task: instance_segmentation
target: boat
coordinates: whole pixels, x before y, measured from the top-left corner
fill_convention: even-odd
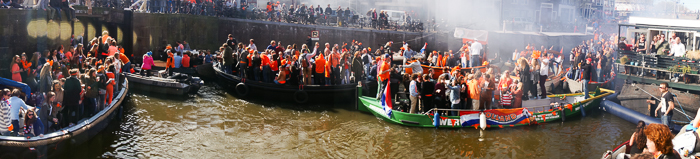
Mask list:
[[[152,76],[142,76],[138,74],[125,73],[126,78],[130,80],[130,84],[135,88],[139,90],[165,94],[178,95],[183,95],[192,93],[196,93],[201,87],[205,82],[198,77],[193,77],[189,75],[185,74],[175,73],[171,76],[167,78],[157,77],[160,75]]]
[[[252,97],[258,97],[263,99],[279,101],[293,101],[298,104],[309,103],[317,103],[324,104],[348,102],[352,102],[355,98],[356,84],[355,83],[340,85],[329,85],[325,86],[319,85],[298,85],[282,84],[268,83],[242,78],[238,76],[223,72],[216,64],[213,68],[217,76],[223,83],[225,87],[231,88],[235,91],[237,95],[245,98]]]
[[[46,134],[42,137],[34,137],[30,138],[14,136],[0,136],[0,158],[53,158],[70,148],[88,141],[102,131],[118,113],[122,103],[127,96],[127,93],[129,89],[128,80],[122,80],[124,85],[117,95],[116,94],[112,103],[92,117],[80,120],[75,126],[65,128],[59,131]],[[1,86],[6,84],[0,83]]]
[[[206,64],[199,65],[195,67],[195,69],[197,73],[200,77],[215,77],[215,71],[214,73],[212,66],[213,68],[213,63],[204,63]]]
[[[597,109],[604,96],[612,95],[615,91],[599,88],[593,93],[591,98],[585,100],[582,93],[548,95],[549,99],[528,100],[523,102],[523,108],[478,110],[478,111],[468,109],[433,109],[421,114],[413,114],[394,110],[390,111],[390,115],[384,110],[380,100],[373,97],[368,97],[360,95],[362,91],[358,91],[357,110],[371,113],[385,121],[396,124],[413,127],[455,128],[498,128],[522,126],[563,120],[574,117],[593,109]],[[457,111],[461,116],[441,116],[440,114],[446,111]]]
[[[616,159],[618,155],[627,153],[628,151],[629,153],[628,145],[630,141],[628,140],[619,145],[612,150],[609,150],[604,153],[601,158],[602,159]]]

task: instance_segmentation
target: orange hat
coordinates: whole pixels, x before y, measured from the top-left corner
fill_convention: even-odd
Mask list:
[[[484,61],[482,65],[483,66],[485,66],[489,64],[489,62],[488,61]]]

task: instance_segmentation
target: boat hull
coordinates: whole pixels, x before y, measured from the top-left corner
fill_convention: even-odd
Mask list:
[[[380,101],[372,97],[360,96],[358,99],[358,110],[361,111],[369,112],[385,121],[395,124],[414,127],[460,128],[476,128],[480,125],[472,123],[475,118],[473,114],[477,114],[476,120],[478,118],[478,114],[482,113],[486,114],[488,120],[493,122],[485,127],[489,128],[500,127],[498,128],[520,126],[557,121],[563,120],[567,118],[572,118],[581,115],[581,111],[589,111],[593,109],[598,108],[600,103],[605,96],[612,94],[612,92],[607,91],[598,94],[593,97],[572,105],[559,108],[546,108],[542,109],[528,108],[504,109],[498,109],[477,111],[465,110],[459,110],[460,116],[437,116],[437,124],[436,117],[433,113],[427,114],[414,114],[397,111],[392,111],[391,116],[387,115],[384,111]],[[563,96],[575,96],[578,94],[570,94],[568,95],[550,95],[550,98],[557,98]],[[520,118],[519,115],[524,115],[527,114],[527,119]],[[507,119],[508,116],[517,118]],[[504,116],[507,118],[499,118]]]
[[[126,99],[129,88],[129,80],[124,80],[125,84],[122,88],[124,88],[114,97],[115,101],[106,108],[90,118],[81,120],[75,126],[44,135],[44,137],[34,137],[29,139],[21,137],[0,136],[0,158],[37,158],[37,156],[53,158],[70,148],[88,141],[101,132],[121,110],[121,103]]]
[[[307,103],[317,103],[321,104],[340,103],[346,103],[354,101],[356,98],[356,84],[334,85],[330,86],[308,85],[299,86],[268,83],[240,78],[237,76],[222,72],[219,68],[215,66],[214,69],[218,78],[224,86],[235,92],[238,96],[246,98],[259,98],[269,100],[288,102],[293,102],[298,104]]]
[[[130,83],[136,91],[137,90],[151,92],[163,94],[178,95],[184,95],[190,93],[195,93],[199,90],[200,86],[196,85],[192,85],[176,82],[175,80],[155,77],[145,77],[135,74],[126,74],[125,76],[131,81]]]

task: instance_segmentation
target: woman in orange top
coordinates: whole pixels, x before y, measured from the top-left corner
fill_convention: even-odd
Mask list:
[[[115,76],[116,75],[112,72],[116,71],[114,65],[109,65],[108,67],[108,71],[106,74],[106,75],[109,80],[107,81],[106,92],[106,97],[105,101],[106,105],[109,105],[111,103],[113,96],[114,90],[114,86],[116,83],[114,82]]]
[[[20,57],[16,55],[13,58],[12,63],[11,61],[11,66],[12,80],[18,82],[22,82],[22,78],[20,74],[20,72],[24,72],[23,71],[20,66],[21,62],[20,61]]]

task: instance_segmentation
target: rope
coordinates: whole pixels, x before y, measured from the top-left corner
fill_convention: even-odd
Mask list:
[[[680,102],[676,99],[676,95],[670,92],[668,93],[670,93],[674,96],[674,100],[676,100],[677,104],[678,102],[680,109],[681,107],[681,111],[677,110],[679,109],[674,107],[674,111],[675,110],[683,114],[689,121],[693,121],[691,120],[690,120],[690,116],[686,114],[682,106],[681,104],[680,106]],[[661,101],[660,99],[643,89],[633,84],[633,86],[637,87],[640,90],[649,95],[653,98],[657,100]]]

